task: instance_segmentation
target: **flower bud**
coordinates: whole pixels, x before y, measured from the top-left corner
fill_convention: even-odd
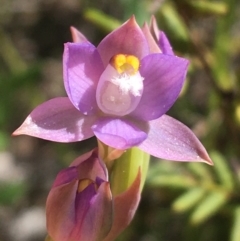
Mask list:
[[[102,240],[108,233],[111,228],[112,222],[112,197],[108,181],[107,172],[105,166],[98,157],[96,149],[77,158],[70,166],[59,173],[54,183],[47,199],[46,207],[47,217],[47,229],[50,237],[47,240],[62,241],[93,241]]]

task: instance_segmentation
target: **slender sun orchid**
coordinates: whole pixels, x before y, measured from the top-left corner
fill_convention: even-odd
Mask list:
[[[68,97],[60,97],[52,99],[40,105],[32,111],[21,126],[13,133],[14,135],[25,134],[57,142],[70,142],[81,141],[95,135],[101,142],[114,148],[124,150],[136,146],[142,150],[154,156],[161,158],[180,161],[199,161],[212,163],[205,149],[189,128],[165,114],[175,102],[182,88],[187,73],[188,60],[175,56],[169,43],[164,33],[158,30],[154,18],[149,27],[146,23],[141,29],[133,17],[108,35],[95,47],[80,33],[72,28],[74,43],[65,43],[63,58],[63,64],[64,84]]]

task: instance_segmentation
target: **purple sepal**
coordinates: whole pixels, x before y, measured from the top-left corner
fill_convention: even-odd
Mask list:
[[[184,82],[187,71],[188,61],[185,59],[173,56],[161,54],[152,54],[147,56],[141,61],[141,65],[140,72],[144,79],[144,89],[142,97],[139,104],[132,114],[138,118],[146,121],[156,119],[167,112],[176,100],[180,92]]]
[[[139,144],[140,143],[146,138],[147,138],[146,129],[147,129],[147,125],[137,125],[132,121],[124,119],[116,118],[105,117],[98,119],[97,123],[92,127],[92,129],[96,137],[101,141],[107,145],[113,147],[117,149],[126,149]]]
[[[100,76],[104,70],[102,62],[99,54],[96,48],[89,42],[85,42],[81,44],[75,43],[66,43],[64,48],[63,61],[64,85],[69,98],[75,107],[79,110],[86,115],[96,113],[98,109],[96,101],[96,87],[98,83]]]
[[[131,18],[117,29],[112,32],[103,39],[99,44],[97,48],[100,54],[105,67],[106,67],[112,57],[117,54],[123,54],[134,55],[140,59],[149,54],[149,49],[148,44],[144,35],[141,29],[136,22],[135,18],[133,15]]]
[[[58,97],[45,102],[35,108],[25,120],[21,126],[12,134],[17,135],[23,134],[40,138],[52,141],[61,142],[72,142],[79,141],[90,138],[94,135],[91,129],[91,127],[97,118],[93,116],[86,116],[82,114],[75,108],[67,97]]]
[[[172,55],[174,55],[174,53],[171,45],[167,37],[163,31],[160,31],[159,34],[159,46],[162,51],[163,54]]]
[[[204,162],[208,164],[212,165],[212,162],[204,147],[195,135],[189,128],[170,116],[164,115],[162,117],[156,120],[150,121],[150,128],[148,134],[148,138],[139,145],[138,147],[142,150],[158,158],[176,161],[200,162]]]
[[[142,30],[145,36],[149,46],[150,52],[151,53],[160,53],[163,51],[159,48],[158,41],[155,40],[151,32],[150,31],[149,27],[145,22],[142,28]]]
[[[86,42],[88,41],[86,37],[79,31],[74,27],[72,26],[71,25],[70,29],[73,41],[73,42],[77,43],[81,43]]]

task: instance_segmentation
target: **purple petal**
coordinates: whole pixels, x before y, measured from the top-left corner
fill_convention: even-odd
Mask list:
[[[117,54],[127,54],[134,55],[140,59],[141,59],[150,52],[149,51],[149,50],[147,42],[145,37],[140,28],[136,22],[134,17],[132,17],[126,22],[117,29],[105,37],[100,43],[97,48],[101,56],[103,62],[106,67],[111,57]]]
[[[94,184],[90,184],[90,185],[86,187],[83,191],[79,192],[77,190],[76,194],[76,198],[73,204],[72,205],[74,204],[75,208],[75,219],[73,220],[75,224],[71,232],[71,235],[68,240],[74,240],[72,241],[82,240],[86,240],[83,238],[87,238],[84,236],[89,234],[83,229],[82,224],[84,221],[84,220],[88,214],[91,205],[90,203],[92,198],[96,195],[96,191],[94,187]],[[94,216],[93,219],[95,218]]]
[[[157,22],[154,16],[152,16],[150,24],[150,31],[152,35],[156,42],[157,43],[158,43],[161,50],[163,54],[174,55],[172,48],[169,41],[164,32],[159,30],[157,23]]]
[[[157,24],[156,18],[152,15],[150,23],[150,31],[153,37],[158,44],[160,31]]]
[[[180,161],[190,161],[203,162],[207,163],[211,165],[212,162],[205,149],[201,143],[190,129],[184,125],[180,122],[169,116],[163,115],[162,117],[156,120],[150,121],[150,128],[147,139],[141,143],[138,147],[142,150],[156,157],[169,160]]]
[[[47,229],[49,234],[53,240],[65,241],[69,241],[69,237],[73,228],[75,224],[75,202],[76,194],[78,183],[77,181],[73,181],[73,182],[51,189],[47,199],[46,205],[46,209]]]
[[[86,42],[88,41],[86,37],[79,31],[74,27],[72,26],[71,25],[70,29],[73,41],[73,42],[77,43],[81,43]]]
[[[66,43],[63,56],[63,62],[64,82],[65,88],[69,98],[72,102],[75,107],[85,114],[91,114],[97,111],[98,109],[96,101],[96,88],[99,78],[103,71],[103,65],[99,54],[95,47],[89,42],[85,42],[80,44],[74,43]]]
[[[132,121],[122,119],[110,118],[102,118],[97,121],[97,122],[92,128],[94,133],[97,138],[105,144],[114,148],[119,149],[126,149],[134,146],[140,144],[147,136],[145,129],[146,131],[146,126],[142,125],[143,126],[137,125]]]
[[[187,70],[188,62],[186,59],[181,58],[173,56],[161,54],[152,54],[145,57],[141,62],[140,72],[144,79],[144,89],[142,97],[137,107],[131,114],[143,120],[152,120],[158,118],[162,115],[166,113],[175,102],[180,92],[183,85]]]
[[[58,173],[58,174],[53,184],[52,188],[66,184],[70,183],[70,182],[78,180],[78,172],[76,167],[71,167],[64,169]]]
[[[115,240],[118,236],[129,224],[133,218],[139,203],[140,199],[140,192],[141,176],[141,172],[139,171],[137,176],[132,184],[126,191],[115,197],[114,198],[114,219],[113,224],[111,230],[108,235],[103,241],[111,241]]]
[[[70,240],[86,240],[90,241],[101,240],[107,235],[111,228],[113,215],[112,197],[109,183],[104,182],[100,186],[95,194],[90,190],[91,186],[94,188],[92,184],[81,193],[79,193],[81,196],[81,199],[79,195],[76,200],[76,208],[77,216],[76,225],[71,237],[77,237]],[[87,196],[86,190],[89,194]]]
[[[97,177],[102,179],[103,180],[107,181],[108,179],[108,175],[106,167],[104,163],[99,158],[97,149],[93,149],[95,150],[89,152],[82,155],[76,159],[71,163],[70,167],[76,167],[78,171],[78,177],[82,178],[80,179],[85,179],[85,178],[93,180],[95,180]]]
[[[82,114],[75,108],[67,97],[58,97],[45,102],[34,109],[19,128],[12,135],[19,135],[23,134],[32,136],[52,141],[61,142],[71,142],[80,141],[92,137],[93,133],[91,127],[95,121],[95,116],[85,116]]]
[[[145,36],[149,46],[150,52],[151,53],[160,53],[162,52],[159,47],[157,43],[153,37],[153,36],[150,31],[149,26],[145,23],[142,28],[143,33]]]
[[[93,153],[94,151],[95,153],[95,149],[92,150],[88,152],[83,154],[75,159],[69,166],[71,167],[75,167],[80,165],[84,162],[91,157],[92,157]]]
[[[172,49],[172,46],[171,46],[169,41],[167,37],[163,31],[160,31],[159,36],[160,34],[159,39],[159,46],[162,51],[163,54],[172,55],[174,55],[174,53]]]

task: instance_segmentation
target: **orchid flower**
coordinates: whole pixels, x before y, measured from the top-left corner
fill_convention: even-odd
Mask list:
[[[120,163],[125,162],[135,163],[138,167],[134,170],[124,165],[124,173],[121,166],[116,166],[113,175],[113,182],[110,190],[110,184],[108,178],[108,172],[104,163],[99,157],[97,148],[79,157],[67,168],[61,171],[57,176],[52,187],[47,199],[46,207],[47,219],[47,228],[49,236],[46,240],[61,241],[97,241],[113,241],[128,225],[132,219],[139,203],[142,183],[145,179],[144,175],[143,164],[148,163],[149,158],[142,151],[138,156],[137,165],[135,158],[131,158],[131,149],[121,158]],[[135,150],[134,154],[138,154],[140,150]],[[121,178],[123,173],[125,180]],[[121,183],[120,188],[118,183]]]
[[[175,56],[165,34],[158,30],[155,20],[151,21],[150,28],[146,23],[141,29],[133,17],[106,36],[97,47],[90,43],[84,35],[72,28],[74,43],[66,43],[64,48],[63,61],[63,70],[64,84],[68,97],[60,97],[52,99],[40,105],[33,110],[23,123],[13,134],[15,135],[24,134],[58,142],[70,142],[81,141],[95,135],[101,142],[116,149],[124,150],[135,146],[158,158],[180,161],[198,161],[212,163],[205,149],[192,131],[181,123],[165,114],[171,107],[178,97],[183,85],[187,71],[188,60]]]

